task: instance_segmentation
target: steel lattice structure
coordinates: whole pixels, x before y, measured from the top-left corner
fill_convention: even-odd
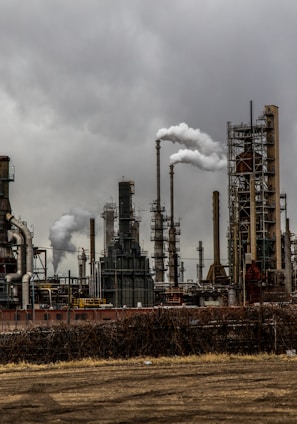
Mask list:
[[[238,283],[242,282],[244,264],[256,261],[260,263],[263,274],[269,270],[282,270],[281,251],[280,208],[279,156],[278,108],[274,106],[265,106],[263,114],[253,124],[252,120],[252,111],[250,125],[243,124],[233,125],[229,122],[227,127],[228,149],[228,195],[229,217],[228,242],[228,251],[231,281]]]

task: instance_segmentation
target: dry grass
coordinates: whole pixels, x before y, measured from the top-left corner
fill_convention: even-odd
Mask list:
[[[159,366],[184,365],[188,364],[223,363],[234,361],[239,362],[249,362],[272,361],[276,361],[280,362],[287,361],[297,361],[297,356],[277,355],[264,354],[254,355],[241,355],[219,354],[207,354],[203,355],[193,355],[181,357],[165,357],[153,358],[147,357],[143,358],[139,357],[125,360],[121,359],[109,359],[99,360],[90,358],[76,361],[62,362],[51,364],[32,364],[27,362],[23,362],[16,364],[12,364],[0,365],[0,372],[18,372],[28,370],[61,369],[70,369],[89,367],[100,367],[113,366],[117,367],[122,366],[141,366],[146,365]]]

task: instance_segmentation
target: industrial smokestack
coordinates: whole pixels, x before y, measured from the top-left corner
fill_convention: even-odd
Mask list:
[[[90,261],[91,263],[95,262],[95,220],[94,218],[90,218]]]
[[[213,238],[214,258],[214,264],[219,266],[220,262],[220,238],[219,217],[219,192],[214,190],[213,195]]]
[[[174,227],[174,166],[172,163],[170,166],[170,226],[173,227]]]
[[[214,190],[213,195],[213,241],[214,257],[214,261],[210,268],[208,272],[207,279],[215,284],[219,278],[224,280],[226,279],[226,273],[224,268],[220,262],[220,239],[219,216],[219,192]]]
[[[160,194],[161,190],[160,185],[161,187],[160,178],[160,151],[161,147],[160,144],[160,140],[156,140],[156,162],[157,180],[157,207],[158,211],[161,211],[161,196]]]
[[[203,279],[203,266],[204,268],[203,259],[203,253],[204,249],[203,248],[202,241],[199,241],[197,249],[198,253],[198,263],[197,274],[198,282],[201,283]]]
[[[95,262],[95,220],[94,218],[90,218],[90,255],[91,271],[91,275],[93,275],[93,265]]]
[[[159,138],[156,142],[156,159],[157,181],[157,198],[154,213],[154,253],[155,275],[155,281],[160,282],[164,281],[164,230],[163,223],[164,221],[161,206],[161,193],[160,185],[161,187],[160,178],[160,142]]]
[[[178,286],[178,268],[177,263],[178,263],[177,259],[176,238],[176,230],[174,222],[174,166],[172,163],[170,166],[170,215],[169,238],[169,245],[168,249],[169,255],[169,281],[174,283],[175,286]]]
[[[90,296],[95,296],[95,220],[94,218],[90,218],[90,283],[89,292]]]

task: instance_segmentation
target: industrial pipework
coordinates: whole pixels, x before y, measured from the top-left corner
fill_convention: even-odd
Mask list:
[[[27,309],[29,304],[29,286],[30,280],[33,274],[33,248],[32,237],[31,233],[25,224],[15,218],[10,213],[6,213],[6,220],[13,225],[19,229],[24,237],[25,243],[25,259],[26,257],[25,266],[25,272],[22,276],[22,309]]]

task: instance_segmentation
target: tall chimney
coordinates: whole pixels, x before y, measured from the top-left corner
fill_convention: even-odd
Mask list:
[[[174,283],[176,287],[178,285],[177,274],[177,264],[176,241],[176,231],[174,223],[174,166],[172,163],[170,166],[170,216],[169,239],[169,244],[168,248],[169,258],[169,281]]]
[[[213,238],[214,258],[214,264],[219,266],[220,262],[220,239],[219,218],[219,192],[214,190],[213,195]]]
[[[157,165],[156,163],[157,173],[157,195],[156,206],[154,212],[154,248],[154,253],[155,275],[155,281],[160,282],[164,281],[164,235],[163,220],[163,216],[161,208],[160,181],[160,140],[156,140],[156,157]]]
[[[156,161],[157,179],[157,207],[158,211],[161,211],[161,202],[160,187],[161,183],[160,182],[160,148],[161,150],[160,142],[161,142],[160,140],[156,140]]]
[[[199,241],[198,246],[196,250],[198,251],[198,264],[197,273],[198,281],[201,283],[203,279],[203,265],[204,267],[203,260],[203,253],[204,249],[203,248],[202,241]]]
[[[91,296],[95,296],[95,245],[95,219],[91,217],[90,222],[90,283],[89,292]]]
[[[211,281],[214,283],[218,282],[223,283],[227,282],[226,277],[226,273],[224,268],[220,262],[220,240],[219,217],[219,192],[214,190],[213,195],[213,239],[214,259],[214,263],[210,267],[207,277],[207,281]]]
[[[96,219],[92,218],[90,220],[90,261],[91,263],[95,262],[95,220]]]

